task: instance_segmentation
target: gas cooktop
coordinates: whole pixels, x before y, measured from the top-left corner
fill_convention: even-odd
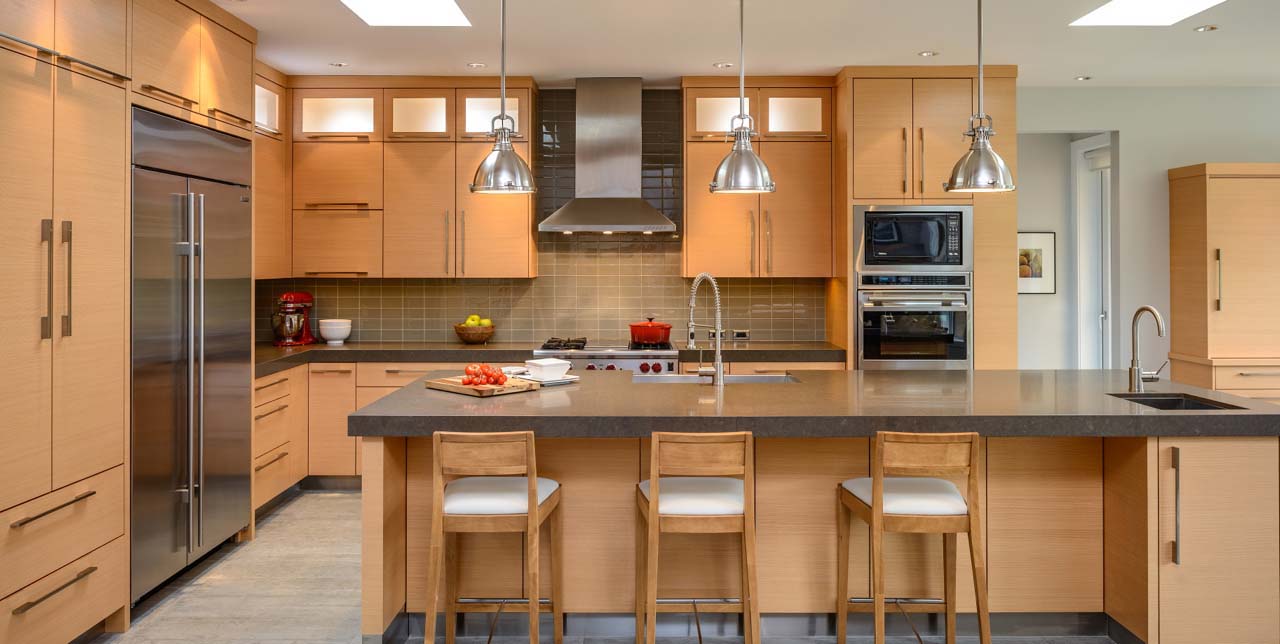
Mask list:
[[[571,339],[551,338],[544,343],[541,348],[534,350],[534,355],[544,357],[555,357],[570,361],[573,369],[598,370],[629,370],[644,373],[678,373],[679,363],[679,352],[670,343],[618,345],[591,345],[586,338],[575,338]]]

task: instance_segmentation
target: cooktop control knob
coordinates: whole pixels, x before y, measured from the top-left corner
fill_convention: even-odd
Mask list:
[[[614,364],[610,363],[604,368],[607,370],[616,370],[616,366]]]
[[[651,366],[649,365],[642,365],[642,369],[645,369],[647,367],[655,373],[661,373],[663,370],[662,364],[658,362],[654,362]]]
[[[648,363],[641,363],[639,366],[639,370],[643,373],[649,373],[651,368]]]

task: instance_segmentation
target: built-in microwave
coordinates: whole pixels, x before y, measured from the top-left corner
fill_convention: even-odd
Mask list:
[[[878,205],[874,206],[855,206],[853,231],[857,257],[856,270],[860,273],[883,271],[900,272],[972,271],[972,246],[973,214],[971,206],[948,205]]]

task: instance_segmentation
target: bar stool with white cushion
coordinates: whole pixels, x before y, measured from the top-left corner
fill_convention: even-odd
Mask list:
[[[470,532],[515,532],[524,534],[524,581],[531,644],[539,642],[539,613],[550,611],[554,617],[554,643],[562,644],[564,625],[561,574],[563,555],[561,513],[558,508],[561,492],[558,481],[537,476],[533,432],[473,433],[436,432],[433,438],[433,494],[430,548],[427,565],[425,642],[434,642],[437,607],[442,570],[448,595],[444,599],[446,644],[455,643],[457,612],[495,612],[506,602],[460,602],[458,592],[458,534]],[[551,604],[544,606],[539,597],[539,535],[543,522],[549,523],[551,542]]]
[[[885,594],[883,540],[885,532],[938,533],[943,535],[944,584],[946,621],[945,635],[947,644],[956,644],[956,549],[958,532],[969,536],[981,644],[990,644],[990,629],[987,603],[984,536],[978,488],[978,435],[974,433],[952,434],[919,434],[879,432],[875,439],[871,461],[871,476],[846,480],[837,486],[838,569],[837,574],[837,642],[843,644],[847,635],[847,615],[850,609],[848,569],[852,518],[856,515],[871,526],[872,609],[875,621],[875,643],[885,642]],[[962,492],[951,480],[935,477],[960,475],[967,476],[966,490]]]
[[[693,602],[676,599],[657,604],[659,539],[662,533],[738,533],[742,535],[742,598],[736,606],[728,605],[728,612],[743,613],[744,639],[748,644],[759,644],[759,608],[757,600],[756,547],[754,492],[753,444],[751,434],[747,432],[691,434],[653,433],[650,451],[650,472],[655,479],[641,481],[637,487],[637,536],[636,641],[654,644],[656,637],[656,613],[664,612],[697,612]]]

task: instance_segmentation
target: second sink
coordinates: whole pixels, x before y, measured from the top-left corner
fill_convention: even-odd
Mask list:
[[[1238,406],[1182,393],[1113,393],[1109,395],[1149,407],[1162,410],[1236,410],[1244,408]]]
[[[724,376],[724,384],[777,384],[798,382],[794,377],[788,374],[729,374]],[[711,378],[707,376],[700,376],[693,374],[647,375],[634,374],[632,378],[633,382],[640,383],[695,384],[711,384]]]

